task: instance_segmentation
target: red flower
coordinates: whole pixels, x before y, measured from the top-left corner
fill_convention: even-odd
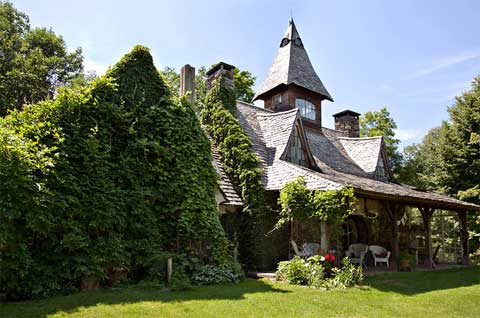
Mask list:
[[[328,252],[325,256],[325,259],[328,261],[334,262],[335,260],[335,256],[333,254],[329,253]]]

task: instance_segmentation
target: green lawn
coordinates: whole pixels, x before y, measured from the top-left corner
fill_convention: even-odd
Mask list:
[[[322,291],[260,280],[248,280],[236,285],[227,285],[200,287],[184,292],[168,292],[148,289],[132,288],[117,290],[105,290],[43,300],[0,305],[0,318],[15,317],[75,317],[79,318],[128,317],[288,317],[423,317],[480,317],[480,268],[472,268],[429,272],[401,273],[388,274],[366,279],[364,287],[332,291]]]

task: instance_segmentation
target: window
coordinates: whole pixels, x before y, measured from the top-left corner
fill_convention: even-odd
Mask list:
[[[387,177],[384,165],[383,159],[384,158],[380,157],[374,174],[376,179],[385,180],[387,179]]]
[[[303,148],[302,143],[298,129],[296,126],[291,137],[288,151],[286,155],[286,159],[291,162],[304,166],[307,166],[307,163],[305,159],[305,153]]]
[[[301,116],[304,118],[312,120],[316,120],[316,112],[314,104],[304,99],[300,98],[296,98],[296,105],[295,105],[300,111]]]
[[[272,97],[272,106],[274,106],[278,105],[282,103],[282,96],[281,94],[277,94]]]

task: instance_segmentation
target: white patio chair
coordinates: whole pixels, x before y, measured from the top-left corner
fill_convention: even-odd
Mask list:
[[[391,252],[387,250],[383,247],[374,245],[370,245],[372,246],[369,246],[369,249],[372,253],[374,260],[375,268],[377,265],[377,263],[386,263],[387,267],[389,267],[389,260],[391,253]]]
[[[366,267],[366,265],[364,261],[365,255],[367,254],[368,250],[368,245],[361,243],[358,243],[350,245],[347,251],[345,251],[345,255],[350,259],[351,263],[358,264],[362,266],[362,267]]]
[[[290,240],[290,243],[295,254],[295,255],[300,257],[303,258],[305,257],[305,255],[304,251],[300,251],[295,241],[294,240]]]

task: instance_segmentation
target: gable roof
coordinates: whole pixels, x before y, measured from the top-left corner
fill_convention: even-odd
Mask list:
[[[249,137],[252,141],[252,149],[257,155],[260,160],[260,166],[263,170],[262,181],[266,190],[281,190],[285,184],[300,176],[305,178],[307,188],[320,190],[337,189],[346,186],[353,187],[357,195],[381,199],[401,201],[411,205],[425,205],[437,208],[457,210],[469,210],[480,211],[480,206],[458,200],[442,194],[418,190],[413,187],[375,179],[364,170],[371,170],[374,162],[366,155],[357,152],[364,144],[378,160],[380,152],[379,141],[381,145],[381,138],[345,138],[341,132],[325,128],[319,131],[304,127],[302,131],[305,135],[307,143],[315,162],[322,172],[310,169],[282,159],[282,155],[287,145],[292,131],[295,127],[296,110],[274,113],[247,103],[237,102],[235,116]],[[352,149],[346,150],[343,144]],[[349,151],[355,159],[350,156]]]
[[[341,144],[346,151],[348,155],[360,168],[367,173],[372,174],[374,173],[377,167],[381,151],[383,137],[379,136],[380,137],[356,138],[339,137],[338,139]]]
[[[298,32],[292,18],[288,26],[281,45],[264,81],[254,97],[253,101],[257,100],[264,94],[278,86],[285,85],[294,84],[321,95],[326,99],[332,101],[333,100],[315,71],[313,67],[306,51],[302,43]]]

